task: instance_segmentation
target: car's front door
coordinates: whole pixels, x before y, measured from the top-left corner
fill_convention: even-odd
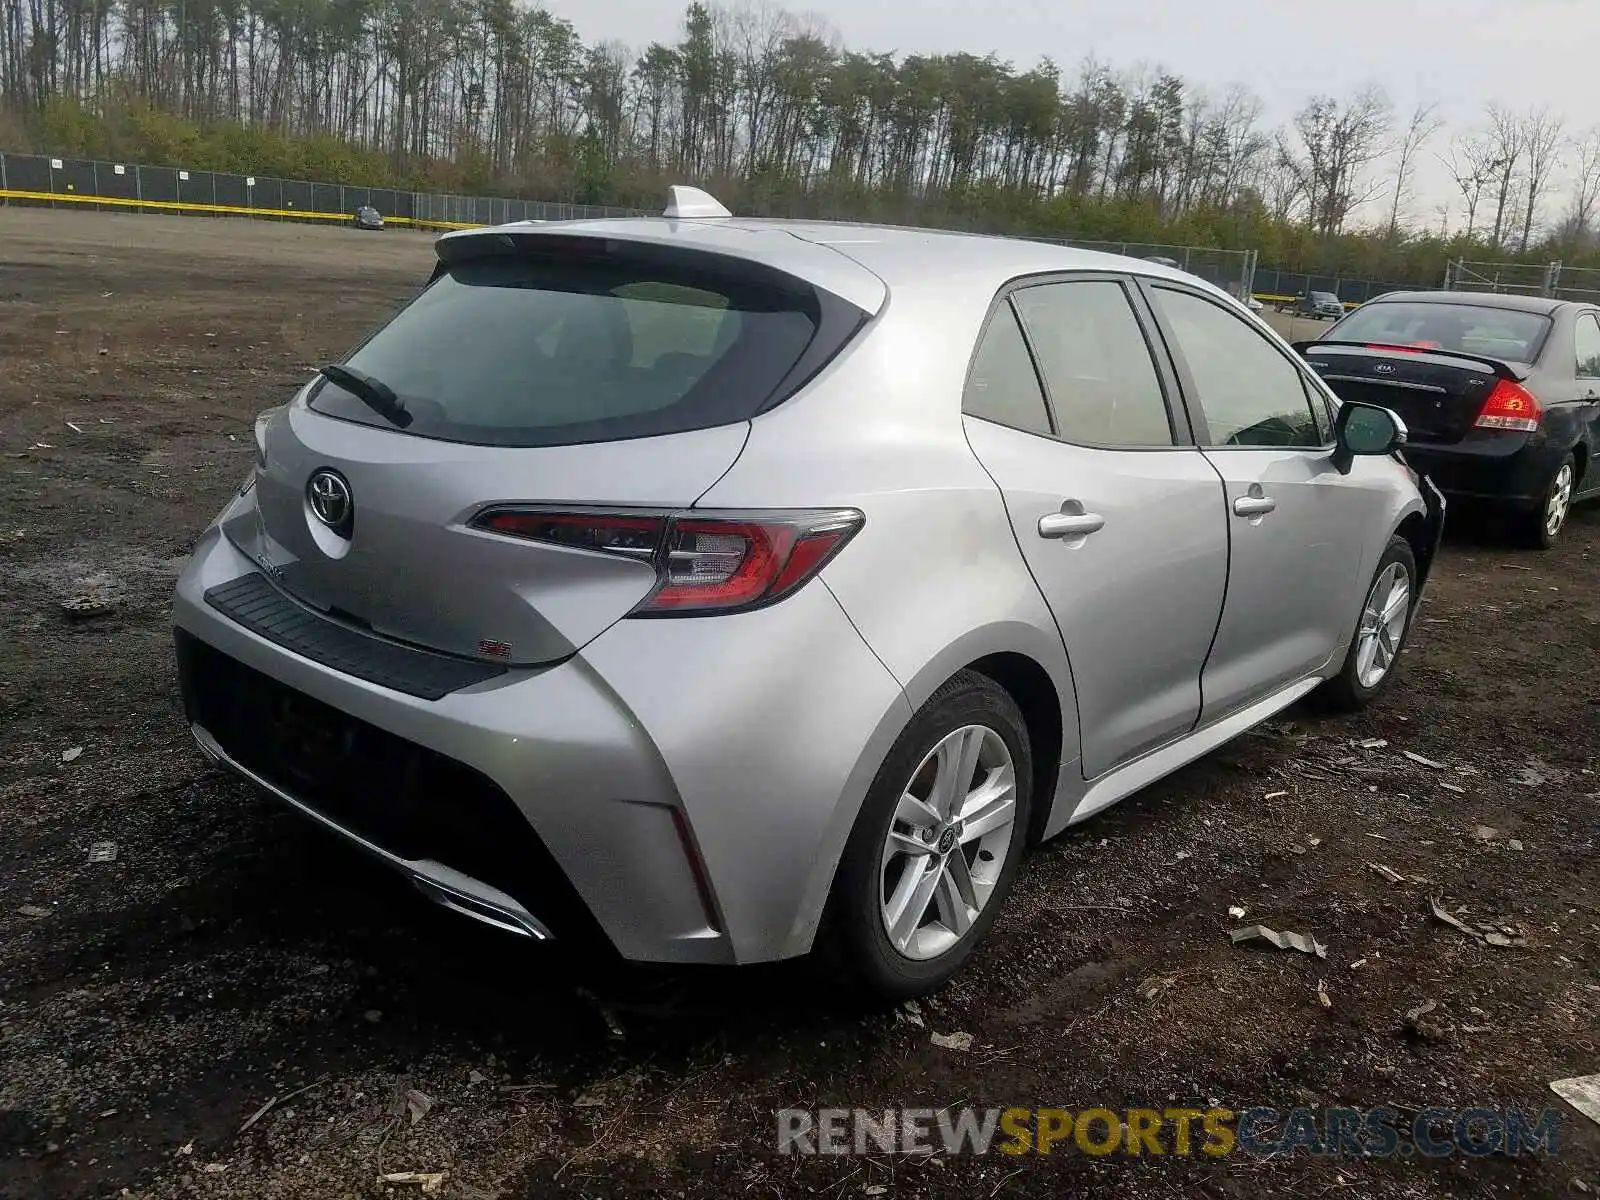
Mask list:
[[[996,305],[981,341],[965,392],[966,429],[974,452],[1000,487],[1019,545],[1063,636],[1078,702],[1082,774],[1090,779],[1193,728],[1200,712],[1200,674],[1221,610],[1226,582],[1228,529],[1220,479],[1191,440],[1168,368],[1158,367],[1135,309],[1141,303],[1130,281],[1113,277],[1089,277],[1020,286]]]
[[[1293,358],[1225,302],[1180,286],[1151,282],[1145,287],[1178,372],[1198,441],[1224,480],[1230,540],[1227,600],[1202,679],[1204,724],[1318,670],[1348,647],[1368,580],[1359,578],[1371,538],[1380,535],[1387,499],[1357,472],[1342,475],[1333,464],[1330,415]]]

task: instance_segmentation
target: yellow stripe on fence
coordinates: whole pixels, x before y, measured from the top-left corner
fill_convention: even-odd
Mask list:
[[[12,199],[36,202],[59,202],[157,210],[167,212],[285,218],[331,221],[351,221],[350,214],[291,209],[272,209],[199,203],[14,190],[0,190],[0,200]],[[482,224],[451,222],[395,216],[384,218],[385,223],[423,228],[454,229],[481,228]]]

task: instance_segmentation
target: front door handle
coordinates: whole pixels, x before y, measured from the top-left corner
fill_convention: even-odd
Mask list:
[[[1083,511],[1081,503],[1074,501],[1067,501],[1060,512],[1041,516],[1038,523],[1038,531],[1041,538],[1056,539],[1086,536],[1102,529],[1106,519],[1100,514]]]
[[[1265,515],[1274,511],[1276,507],[1276,500],[1267,496],[1257,494],[1238,497],[1233,503],[1233,512],[1242,517],[1257,517]]]

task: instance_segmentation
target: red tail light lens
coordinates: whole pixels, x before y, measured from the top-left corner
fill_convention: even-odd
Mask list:
[[[636,615],[666,615],[672,613],[723,611],[760,606],[784,597],[818,572],[860,526],[859,514],[834,514],[821,520],[760,521],[681,518],[672,522],[661,586],[636,611]]]
[[[1500,379],[1487,398],[1474,424],[1479,428],[1533,432],[1539,428],[1541,408],[1536,397],[1524,387],[1510,380]]]
[[[481,514],[474,523],[476,527],[510,536],[572,548],[613,553],[644,560],[654,560],[666,525],[666,517],[595,514],[551,513],[518,509],[500,509]]]
[[[1364,348],[1383,351],[1395,351],[1409,353],[1415,353],[1442,348],[1441,343],[1429,341],[1420,341],[1406,344],[1389,344],[1371,343],[1365,344]]]
[[[653,565],[658,573],[657,585],[630,615],[652,617],[732,612],[765,606],[791,594],[819,572],[863,525],[863,515],[853,509],[822,512],[631,514],[552,512],[520,508],[498,508],[479,514],[473,527],[500,534],[573,549],[620,555]]]

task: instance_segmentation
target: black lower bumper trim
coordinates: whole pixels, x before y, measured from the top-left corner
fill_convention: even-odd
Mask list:
[[[506,671],[502,666],[446,656],[386,641],[349,628],[317,614],[288,598],[257,572],[207,590],[203,596],[208,605],[255,634],[334,671],[432,702],[460,689],[499,676]]]
[[[278,682],[179,628],[174,631],[182,695],[188,722],[204,730],[230,761],[334,825],[405,861],[432,860],[508,894],[539,918],[553,937],[595,944],[609,944],[556,860],[509,796],[489,778],[468,765],[368,723]]]

